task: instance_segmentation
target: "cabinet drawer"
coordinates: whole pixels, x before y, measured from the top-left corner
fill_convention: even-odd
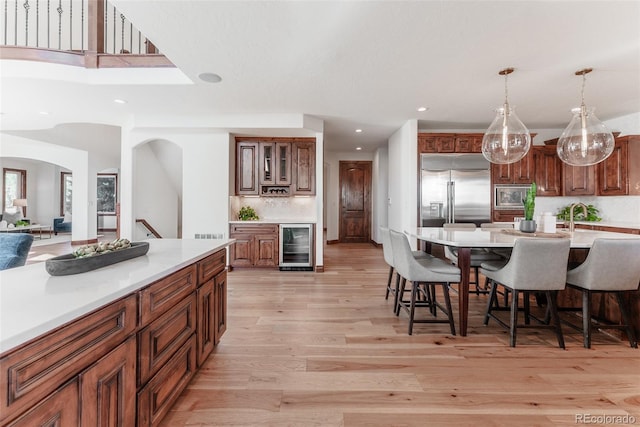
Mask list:
[[[190,294],[196,289],[197,267],[195,263],[159,281],[140,291],[140,314],[141,324],[145,325],[167,311],[180,301]]]
[[[25,409],[34,405],[82,370],[106,354],[133,333],[136,327],[136,295],[131,295],[58,329],[51,333],[2,358],[0,364],[2,382],[0,392],[0,422],[11,418]]]
[[[155,426],[159,424],[186,386],[196,371],[196,342],[195,335],[192,336],[171,358],[138,394],[138,426]]]
[[[251,233],[249,234],[261,233],[259,234],[272,233],[277,234],[279,231],[279,224],[231,224],[230,233]]]
[[[213,277],[218,273],[223,270],[226,266],[226,251],[227,250],[223,249],[207,257],[198,263],[198,284],[200,285]]]
[[[196,330],[196,310],[195,293],[191,295],[179,303],[170,310],[158,318],[138,333],[139,358],[138,365],[139,378],[137,384],[142,385],[148,381],[176,351]]]
[[[6,427],[58,426],[80,426],[78,418],[79,412],[79,403],[78,380],[75,379],[53,394],[40,404]]]

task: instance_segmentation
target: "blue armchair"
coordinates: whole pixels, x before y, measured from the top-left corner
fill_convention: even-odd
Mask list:
[[[25,265],[29,251],[33,241],[33,235],[25,233],[2,233],[0,236],[0,270],[3,270]]]
[[[57,235],[59,231],[60,232],[71,232],[72,223],[70,222],[64,222],[64,218],[62,217],[58,217],[60,218],[54,218],[53,223],[53,230],[55,235]]]

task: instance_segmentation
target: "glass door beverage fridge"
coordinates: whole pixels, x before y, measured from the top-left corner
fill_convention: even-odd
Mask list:
[[[280,270],[313,270],[313,224],[280,224],[280,230],[279,239],[280,243],[279,252],[279,264]]]

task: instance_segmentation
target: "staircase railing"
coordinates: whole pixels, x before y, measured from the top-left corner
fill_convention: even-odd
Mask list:
[[[3,59],[20,59],[53,62],[95,68],[101,67],[174,66],[126,17],[107,1],[103,0],[0,0],[0,53]]]
[[[150,237],[152,236],[156,238],[162,238],[162,236],[144,219],[136,219],[136,223],[140,224],[148,231],[146,235],[148,236],[146,237]]]

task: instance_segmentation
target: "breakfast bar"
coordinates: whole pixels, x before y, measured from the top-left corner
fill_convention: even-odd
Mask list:
[[[437,227],[417,227],[406,231],[410,236],[424,242],[437,244],[457,248],[458,252],[458,265],[461,271],[461,277],[459,297],[459,331],[462,336],[466,336],[468,323],[470,255],[472,248],[512,248],[517,238],[535,238],[540,235],[530,232],[528,236],[506,232],[502,230],[483,229],[467,230],[447,230]],[[612,232],[576,229],[573,233],[560,231],[556,233],[558,238],[570,238],[572,249],[589,249],[596,238],[640,239],[639,235]]]

